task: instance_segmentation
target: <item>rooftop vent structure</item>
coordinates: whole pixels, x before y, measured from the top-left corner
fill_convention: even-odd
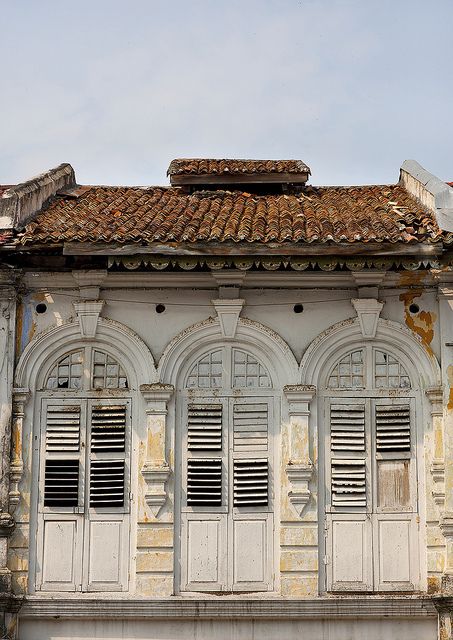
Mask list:
[[[292,186],[302,186],[306,183],[311,172],[308,166],[300,160],[261,160],[239,159],[174,159],[170,164],[167,172],[172,186],[184,187],[189,191],[203,189],[229,189],[246,188],[251,191],[283,191]]]

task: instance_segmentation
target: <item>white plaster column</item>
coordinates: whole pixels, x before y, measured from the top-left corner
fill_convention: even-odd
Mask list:
[[[167,404],[174,392],[173,385],[156,383],[139,386],[146,403],[147,427],[146,458],[141,471],[148,487],[145,496],[145,500],[153,515],[157,518],[160,511],[165,504],[168,496],[166,488],[166,484],[171,472],[166,453],[166,426]]]
[[[425,393],[430,402],[431,408],[432,430],[433,443],[432,454],[430,469],[433,485],[432,494],[434,502],[442,509],[445,504],[445,462],[444,445],[443,422],[443,386],[439,386],[428,388]]]
[[[443,274],[442,279],[447,281],[440,284],[439,289],[439,314],[441,333],[441,356],[442,374],[444,386],[443,429],[443,434],[445,470],[445,505],[440,521],[440,526],[446,541],[446,556],[443,580],[443,590],[449,593],[453,593],[453,283],[448,281],[452,279],[453,273]]]
[[[289,405],[288,411],[290,419],[288,435],[289,443],[288,449],[289,455],[285,468],[291,489],[288,494],[289,500],[300,517],[311,496],[309,485],[313,472],[313,464],[310,457],[310,431],[309,427],[310,403],[316,392],[316,387],[309,385],[287,385],[283,389]]]
[[[13,512],[20,500],[19,484],[21,480],[23,472],[23,464],[22,443],[23,423],[25,411],[25,405],[30,395],[29,389],[19,389],[15,388],[13,392],[12,426],[11,441],[10,487],[9,490],[9,511]]]

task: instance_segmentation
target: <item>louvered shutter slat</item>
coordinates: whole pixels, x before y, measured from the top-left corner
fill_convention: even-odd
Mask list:
[[[222,461],[219,459],[203,460],[194,458],[188,460],[187,477],[187,505],[192,506],[217,507],[222,505]]]
[[[268,459],[235,459],[233,465],[233,503],[235,507],[240,507],[267,506],[269,501],[268,492]]]
[[[235,404],[233,414],[233,445],[235,451],[266,451],[268,448],[268,405],[263,403],[261,404]]]
[[[46,414],[46,452],[78,452],[80,447],[80,407],[76,406],[48,406]]]
[[[409,452],[411,447],[410,405],[402,405],[400,406],[376,406],[376,452]]]
[[[349,406],[332,404],[330,411],[331,451],[365,451],[365,409],[364,405]]]
[[[44,506],[49,507],[78,507],[79,464],[78,460],[60,460],[48,459],[45,464],[44,497]]]
[[[124,504],[124,490],[125,464],[124,460],[92,460],[90,470],[90,507],[122,507]]]
[[[188,408],[188,450],[222,450],[222,404],[199,405],[190,404]]]
[[[331,480],[332,505],[336,507],[366,507],[366,465],[364,460],[356,460],[332,459],[331,463],[332,467]]]
[[[125,450],[126,422],[126,405],[118,406],[94,406],[92,410],[91,419],[91,452],[111,452],[115,451],[119,452]]]

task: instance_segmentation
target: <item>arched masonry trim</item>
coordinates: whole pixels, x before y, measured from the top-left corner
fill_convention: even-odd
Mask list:
[[[152,354],[141,338],[126,326],[110,319],[97,317],[95,336],[88,337],[78,321],[65,323],[59,326],[51,328],[35,337],[27,346],[21,356],[16,370],[13,409],[13,432],[11,458],[12,472],[9,498],[13,508],[18,504],[19,498],[18,486],[22,476],[23,469],[22,446],[22,434],[25,406],[33,391],[43,388],[49,367],[64,354],[89,343],[104,350],[117,358],[125,369],[131,389],[138,391],[140,386],[152,384],[157,381],[157,374]]]

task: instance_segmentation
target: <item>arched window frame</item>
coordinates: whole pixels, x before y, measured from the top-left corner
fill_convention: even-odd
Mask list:
[[[137,443],[146,437],[146,426],[145,407],[142,396],[139,392],[140,385],[147,385],[156,383],[158,379],[153,357],[146,344],[131,329],[120,323],[109,319],[99,318],[95,338],[87,340],[81,336],[80,325],[76,322],[65,323],[37,335],[25,348],[17,365],[15,379],[15,387],[24,398],[30,389],[28,397],[34,401],[26,403],[24,409],[24,417],[17,423],[20,429],[17,441],[24,444],[16,451],[17,460],[25,467],[23,472],[29,479],[31,488],[29,518],[30,539],[36,541],[31,546],[29,565],[29,593],[35,593],[35,579],[39,566],[37,562],[36,547],[38,491],[37,481],[40,456],[39,443],[41,427],[40,421],[41,405],[43,397],[57,396],[69,402],[75,393],[71,389],[49,390],[45,389],[45,381],[50,369],[49,363],[57,362],[65,353],[89,346],[109,353],[123,366],[127,376],[129,388],[107,392],[113,399],[130,397],[132,401],[131,417],[133,428],[131,432],[131,468],[137,466]],[[131,545],[127,552],[127,570],[130,574],[130,589],[134,589],[135,577],[135,550]],[[92,391],[87,389],[84,392],[87,399],[99,398],[99,390]],[[135,496],[137,479],[133,474],[131,488]],[[137,504],[133,502],[131,516],[134,523]],[[97,591],[110,590],[101,586]],[[22,472],[16,476],[19,483]],[[130,546],[133,542],[133,535],[130,535]]]

